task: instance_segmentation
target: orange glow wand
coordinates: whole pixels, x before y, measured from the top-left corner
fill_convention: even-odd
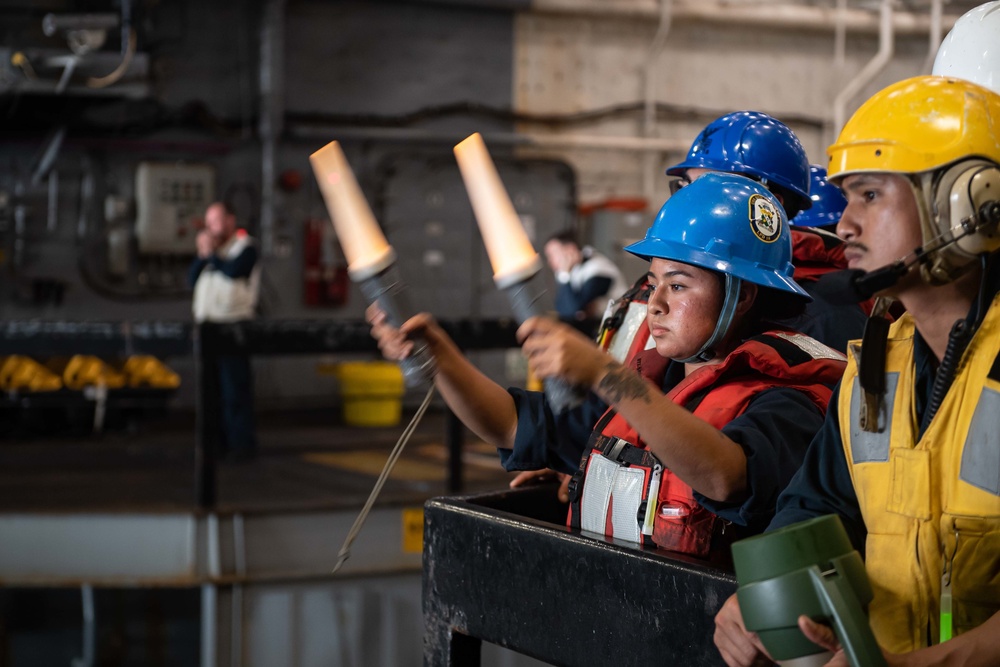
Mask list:
[[[475,132],[453,148],[492,267],[496,286],[506,292],[516,318],[522,323],[531,317],[544,314],[549,310],[540,306],[546,290],[540,276],[542,261],[532,245],[505,189],[481,135]],[[545,391],[549,404],[557,413],[579,403],[583,397],[583,391],[558,378],[547,378],[545,382]]]
[[[333,141],[310,156],[310,161],[332,222],[348,263],[348,274],[361,290],[370,303],[377,303],[386,314],[389,322],[397,327],[414,314],[410,307],[405,285],[401,280],[395,264],[396,254],[379,227],[338,142]],[[433,360],[425,345],[417,344],[412,354],[401,362],[407,383],[411,387],[429,384],[434,374]]]

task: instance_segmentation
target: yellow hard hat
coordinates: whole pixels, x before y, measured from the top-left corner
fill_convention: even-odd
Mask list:
[[[886,172],[912,174],[938,169],[960,160],[979,157],[1000,164],[1000,95],[968,81],[937,76],[918,76],[893,84],[874,95],[860,107],[845,125],[836,142],[827,149],[829,159],[828,178],[837,183],[850,174],[864,172]]]
[[[923,281],[935,285],[950,282],[967,270],[980,254],[1000,250],[1000,223],[997,218],[1000,187],[1000,94],[968,81],[938,76],[919,76],[890,85],[866,101],[844,126],[836,143],[828,148],[830,181],[839,184],[845,177],[860,173],[892,173],[907,176],[916,199],[925,254],[918,267]]]

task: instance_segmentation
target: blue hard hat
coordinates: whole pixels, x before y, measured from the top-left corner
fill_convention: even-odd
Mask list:
[[[716,171],[742,174],[762,182],[768,187],[777,186],[781,189],[787,209],[796,212],[810,208],[812,203],[809,197],[809,162],[805,151],[796,135],[782,122],[764,113],[752,111],[741,111],[725,115],[709,123],[694,141],[684,161],[668,168],[666,174],[681,177],[688,168],[701,168]]]
[[[799,213],[790,221],[794,225],[804,227],[812,227],[834,225],[838,223],[843,211],[846,207],[847,201],[841,189],[828,181],[826,168],[818,165],[810,165],[810,175],[811,179],[810,194],[812,205],[809,209]]]
[[[778,200],[762,185],[748,178],[735,174],[709,173],[680,190],[666,201],[643,239],[626,247],[626,251],[645,260],[656,258],[668,259],[719,272],[751,283],[808,298],[807,293],[793,280],[792,243],[786,215]]]

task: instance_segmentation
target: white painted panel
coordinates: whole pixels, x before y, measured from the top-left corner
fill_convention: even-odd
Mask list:
[[[91,514],[51,515],[14,515],[0,515],[0,577],[5,585],[60,584],[73,585],[77,582],[118,582],[124,584],[150,579],[163,580],[187,580],[194,576],[194,517],[187,515],[96,515]]]
[[[834,137],[829,124],[834,96],[877,51],[877,37],[870,32],[848,33],[845,68],[835,67],[833,30],[810,30],[742,24],[676,19],[672,23],[659,56],[652,61],[653,100],[675,109],[675,113],[659,115],[652,136],[688,145],[707,122],[724,113],[744,109],[763,111],[782,119],[797,133],[812,162],[825,163],[825,149]],[[515,108],[521,113],[564,115],[625,105],[639,105],[637,110],[580,122],[549,125],[521,123],[522,131],[630,137],[641,136],[646,66],[657,27],[655,3],[641,3],[641,13],[631,15],[609,11],[519,14],[515,24],[513,95]],[[586,204],[618,197],[644,196],[643,173],[652,168],[653,187],[647,214],[649,222],[668,195],[666,167],[681,160],[684,152],[658,153],[650,166],[635,151],[607,149],[547,149],[523,149],[523,155],[555,157],[569,162],[577,172],[579,199]],[[850,113],[870,95],[894,81],[918,74],[927,54],[927,36],[911,32],[897,36],[895,54],[887,69],[852,102]]]

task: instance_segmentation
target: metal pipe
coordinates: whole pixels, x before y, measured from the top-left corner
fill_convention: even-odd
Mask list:
[[[47,232],[51,234],[56,230],[58,218],[58,202],[59,176],[57,170],[53,170],[49,172],[48,182],[47,217]]]
[[[659,24],[648,52],[644,68],[644,111],[642,129],[642,136],[648,139],[654,137],[656,126],[656,103],[654,85],[659,69],[657,65],[671,26],[672,0],[659,0],[660,7]],[[656,158],[655,154],[651,152],[643,152],[642,183],[642,193],[647,202],[654,202],[655,188],[654,167]]]
[[[43,33],[47,36],[53,36],[59,31],[82,30],[109,30],[119,25],[119,16],[112,13],[64,14],[47,13],[42,20]]]
[[[207,423],[207,372],[205,368],[205,356],[202,340],[202,325],[197,325],[194,330],[192,343],[195,366],[195,416],[196,420],[195,435],[195,451],[194,462],[196,505],[200,507],[211,507],[214,503],[214,477],[210,485],[207,480],[209,475],[208,450],[209,445]]]
[[[58,95],[64,92],[80,59],[77,55],[66,56],[64,63],[64,69],[60,78],[55,88],[54,92]]]
[[[129,42],[131,38],[132,29],[131,10],[131,0],[122,0],[121,7],[121,38],[120,53],[124,59],[129,50]]]
[[[72,660],[72,667],[93,667],[95,657],[96,635],[96,623],[93,587],[89,584],[81,584],[82,617],[82,656]]]
[[[241,583],[236,583],[232,586],[231,595],[231,626],[230,649],[230,664],[234,667],[240,667],[243,663],[243,656],[242,652],[243,644],[243,587]],[[232,519],[234,570],[241,581],[246,575],[246,551],[244,522],[242,514],[234,512]]]
[[[846,66],[846,22],[847,0],[837,0],[836,6],[834,58],[834,64],[838,74],[842,72]]]
[[[283,131],[284,61],[285,0],[268,0],[262,15],[260,67],[260,116],[259,131],[262,144],[261,187],[261,207],[260,230],[262,251],[266,256],[272,253],[274,242],[275,203],[277,183],[276,166],[277,143]]]
[[[200,663],[201,667],[216,667],[217,663],[217,590],[214,584],[204,584],[201,588],[201,650]]]
[[[18,181],[15,185],[15,189],[14,194],[16,203],[13,209],[14,233],[13,262],[14,267],[18,269],[22,268],[26,260],[27,240],[27,230],[28,208],[23,202],[25,193],[25,187],[22,181]]]
[[[221,564],[220,533],[220,525],[218,517],[214,512],[207,514],[206,529],[207,547],[207,568],[209,577],[216,579],[220,577],[222,569]]]
[[[95,192],[95,187],[94,165],[92,161],[89,157],[85,157],[82,164],[83,174],[81,179],[79,200],[79,212],[76,232],[78,241],[85,239],[88,232],[88,221],[91,214]]]
[[[865,66],[838,94],[834,100],[833,121],[833,130],[836,135],[844,125],[847,104],[869,83],[880,73],[889,62],[892,56],[894,48],[893,18],[892,0],[882,0],[880,8],[880,30],[879,49],[876,54]]]
[[[923,64],[920,71],[924,74],[928,74],[932,71],[933,65],[935,59],[942,40],[942,26],[943,0],[931,0],[931,27],[929,33],[928,55]]]
[[[45,178],[53,167],[62,147],[67,131],[67,125],[59,125],[47,139],[42,149],[36,165],[32,171],[31,181],[32,185],[39,185],[44,177]]]
[[[218,589],[214,583],[207,583],[202,585],[201,613],[201,667],[216,667],[218,659],[217,651],[218,595]],[[206,526],[206,562],[209,581],[217,581],[221,574],[220,531],[218,516],[213,512],[207,515]]]
[[[690,142],[673,139],[597,135],[484,132],[484,139],[492,144],[504,144],[530,148],[563,148],[605,150],[622,150],[636,152],[686,152]],[[303,125],[289,125],[288,134],[291,138],[315,140],[371,140],[425,143],[456,144],[467,136],[459,134],[402,128]]]
[[[771,30],[783,29],[828,31],[837,29],[837,10],[827,7],[793,3],[774,4],[770,3],[750,4],[727,2],[723,0],[682,0],[673,6],[673,20],[695,20],[708,23],[766,27]],[[654,19],[659,11],[657,0],[621,0],[614,2],[603,0],[532,0],[529,11],[533,13],[573,16],[591,16],[646,20]],[[902,35],[925,35],[931,27],[929,18],[922,13],[898,12],[891,18],[895,33]],[[864,9],[848,9],[843,14],[843,22],[849,31],[868,34],[881,32],[881,22]],[[959,16],[948,15],[942,24],[950,29]]]

